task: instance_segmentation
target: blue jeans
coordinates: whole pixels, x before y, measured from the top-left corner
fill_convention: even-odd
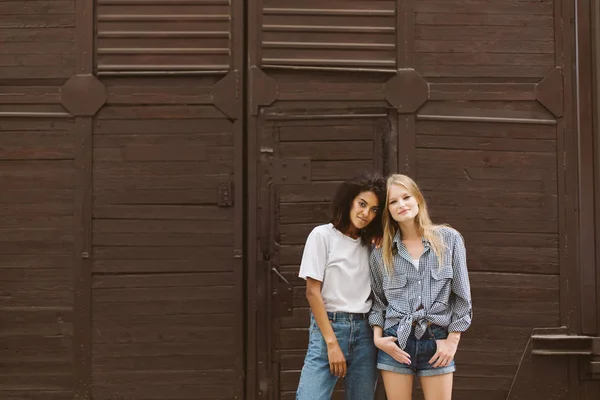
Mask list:
[[[377,351],[373,342],[373,334],[367,318],[367,314],[328,313],[329,318],[334,332],[345,357],[347,366],[347,373],[345,379],[345,400],[372,400],[375,394],[378,372],[376,367]],[[308,349],[305,359],[296,396],[296,400],[330,400],[338,378],[330,372],[329,362],[326,343],[314,318],[311,313],[309,342]]]

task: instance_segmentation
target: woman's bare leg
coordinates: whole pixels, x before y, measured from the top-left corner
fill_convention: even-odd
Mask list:
[[[414,375],[396,373],[394,372],[382,370],[382,375],[387,398],[387,400],[411,400],[412,396],[413,380]]]
[[[425,400],[451,400],[453,384],[453,373],[447,373],[447,374],[432,376],[425,376],[419,377],[424,394]]]

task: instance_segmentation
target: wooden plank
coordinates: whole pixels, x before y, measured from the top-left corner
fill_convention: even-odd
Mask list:
[[[230,261],[232,257],[232,248],[223,246],[218,247],[204,248],[196,246],[184,247],[156,246],[152,248],[142,247],[131,247],[127,248],[111,247],[95,246],[93,250],[94,261],[115,260],[125,261],[136,260],[186,260],[198,262],[206,260],[206,254],[210,254],[213,261],[222,260]]]
[[[460,150],[450,151],[438,149],[416,149],[417,162],[422,166],[429,166],[429,164],[434,164],[433,159],[436,165],[452,166],[457,165],[464,166],[487,167],[505,167],[513,166],[533,168],[550,167],[555,171],[556,169],[556,154],[532,152],[485,151],[479,150]]]
[[[543,78],[554,68],[550,66],[531,66],[527,65],[519,66],[494,66],[490,65],[476,66],[461,66],[431,65],[419,64],[419,71],[422,76],[429,77],[479,78]]]
[[[0,386],[3,390],[10,391],[25,392],[34,391],[68,391],[73,385],[72,379],[73,379],[70,373],[51,373],[47,372],[43,374],[0,374]]]
[[[223,119],[222,113],[214,106],[194,105],[190,105],[183,107],[180,105],[136,105],[134,106],[112,107],[103,107],[97,115],[96,127],[102,123],[107,123],[109,119],[114,124],[121,120],[130,120],[129,123],[133,120],[139,120],[146,119],[146,121],[156,120],[161,121],[162,126],[167,126],[172,122],[167,120],[186,120],[179,122],[189,124],[195,121],[206,123],[206,119]],[[231,127],[231,122],[224,124],[224,120],[223,124]],[[166,129],[164,133],[170,132]]]
[[[0,171],[0,177],[3,181],[3,187],[6,189],[30,189],[34,187],[48,187],[54,189],[71,189],[73,186],[74,175],[73,168],[73,161],[12,161],[8,163],[4,163],[3,167]]]
[[[233,211],[229,208],[221,208],[212,206],[190,205],[167,205],[163,204],[139,206],[137,205],[115,205],[107,204],[105,205],[99,205],[94,208],[94,218],[99,219],[120,219],[127,218],[131,219],[176,220],[229,221],[232,217]]]
[[[227,146],[203,147],[205,146],[190,146],[191,150],[189,152],[179,151],[180,146],[165,146],[165,152],[161,154],[162,146],[132,146],[127,148],[101,148],[95,149],[94,154],[95,161],[105,165],[109,163],[117,164],[126,163],[132,163],[131,173],[135,173],[135,164],[139,165],[143,163],[158,162],[180,162],[201,161],[197,164],[197,168],[206,171],[210,171],[214,169],[216,173],[227,173],[231,168],[232,152],[232,148]]]
[[[34,254],[30,253],[26,254],[12,254],[8,257],[0,257],[0,269],[27,269],[31,268],[38,269],[46,269],[65,270],[72,269],[73,263],[73,258],[71,252],[67,253],[45,254]]]
[[[517,119],[550,120],[555,120],[555,116],[538,102],[526,101],[515,101],[509,102],[495,101],[473,102],[433,101],[428,101],[419,111],[419,116],[424,115],[461,117],[479,117]],[[466,72],[471,68],[465,67]],[[512,69],[507,67],[506,72]],[[544,75],[550,71],[545,71]],[[443,65],[439,68],[445,68]]]
[[[0,308],[11,307],[37,307],[42,304],[46,307],[73,307],[72,285],[63,285],[63,291],[55,291],[53,287],[45,291],[38,290],[32,291],[25,291],[22,287],[14,288],[9,292],[2,293],[0,296]]]
[[[119,192],[124,191],[129,189],[135,191],[164,190],[185,190],[191,187],[198,189],[206,189],[211,188],[214,193],[220,182],[230,180],[231,176],[228,174],[208,176],[200,171],[196,174],[192,175],[183,175],[163,176],[134,174],[125,176],[102,173],[95,174],[95,182],[94,191],[101,192],[106,190]]]
[[[534,89],[534,84],[530,83],[450,83],[430,83],[430,100],[437,101],[531,101],[536,100]],[[495,126],[502,127],[502,124],[490,124],[491,129]],[[487,132],[477,132],[479,137],[487,134]],[[418,125],[422,123],[427,121],[420,121]],[[419,131],[419,125],[416,129]]]
[[[355,141],[351,142],[325,142],[288,142],[280,143],[280,151],[281,157],[308,157],[312,160],[370,160],[373,158],[374,150],[372,142],[359,142]]]
[[[321,83],[290,83],[286,82],[278,84],[278,97],[280,100],[293,101],[306,101],[323,100],[328,101],[356,99],[361,100],[370,100],[381,101],[384,97],[382,84],[378,83],[364,83],[360,82],[342,83],[328,83],[326,87]],[[279,46],[291,49],[300,45],[318,45],[319,43],[310,42],[298,43],[299,42],[268,42],[275,43]],[[362,43],[357,47],[362,48],[372,46],[376,46],[376,44],[371,45]],[[354,134],[347,140],[353,140],[352,137],[359,138],[366,136]],[[393,49],[393,44],[387,45],[377,44],[380,46]],[[324,46],[331,46],[331,43],[323,43]],[[343,130],[351,127],[340,126]],[[308,133],[311,137],[316,135]]]
[[[162,315],[166,314],[193,315],[216,314],[216,313],[229,314],[235,310],[235,305],[233,301],[226,302],[219,298],[216,299],[206,298],[198,300],[193,299],[172,301],[167,300],[151,301],[123,302],[116,304],[114,302],[96,303],[93,306],[93,311],[95,318],[111,318],[114,316],[121,316],[129,314],[136,314],[141,316],[150,315]],[[148,356],[153,355],[151,351],[141,355]],[[127,354],[117,354],[116,356],[127,357]],[[183,354],[193,355],[193,349],[189,353]],[[213,348],[214,350],[223,352],[223,349],[218,350]],[[103,356],[100,351],[99,356]]]
[[[369,125],[347,125],[341,124],[337,126],[328,125],[320,126],[283,126],[279,128],[279,142],[316,141],[356,141],[354,140],[365,141],[372,140],[373,136],[373,127]]]
[[[553,182],[548,182],[531,180],[527,181],[523,180],[506,179],[502,180],[492,179],[482,179],[474,180],[464,176],[464,179],[446,179],[432,178],[425,176],[417,176],[417,182],[422,190],[427,191],[437,190],[442,192],[447,191],[470,191],[481,195],[485,195],[491,192],[496,193],[500,191],[508,195],[517,194],[556,194],[556,184]]]
[[[280,205],[280,217],[279,222],[282,224],[305,223],[312,223],[317,224],[330,219],[330,209],[331,207],[329,203],[286,203]]]
[[[229,250],[228,253],[229,257],[222,256],[220,259],[218,254],[214,254],[215,247],[203,247],[193,246],[200,253],[204,253],[204,258],[200,254],[186,257],[178,256],[180,247],[163,247],[162,250],[169,250],[172,258],[161,258],[157,255],[153,257],[154,252],[150,251],[150,247],[142,247],[124,248],[117,252],[110,252],[116,247],[103,247],[104,257],[110,256],[124,258],[122,259],[95,259],[93,263],[93,271],[96,273],[116,273],[120,274],[135,273],[162,273],[169,272],[173,273],[196,272],[225,272],[233,270],[232,253],[231,247],[222,247]],[[144,249],[148,249],[149,255],[139,255]],[[211,262],[206,262],[206,254],[211,254]],[[127,249],[132,249],[132,255],[127,254]],[[135,258],[140,256],[140,260]]]
[[[45,14],[28,15],[26,20],[24,20],[18,15],[9,15],[3,14],[0,17],[0,29],[12,28],[15,29],[23,29],[32,28],[36,29],[45,28],[75,28],[75,16],[69,12],[64,14],[51,14],[43,15]]]
[[[196,384],[200,382],[204,385],[228,385],[234,377],[234,371],[225,369],[220,371],[201,371],[197,370],[179,371],[160,371],[130,371],[108,372],[101,373],[96,376],[95,383],[99,386],[124,386],[128,385],[137,386],[141,386],[145,385],[149,382],[160,383],[170,383],[174,386],[184,386]]]
[[[279,242],[283,245],[303,245],[306,241],[308,235],[318,224],[311,223],[305,224],[299,223],[297,224],[287,224],[281,225],[279,229],[280,235]]]
[[[233,137],[232,133],[226,132],[217,132],[213,133],[201,133],[197,134],[191,133],[139,134],[108,134],[96,135],[94,139],[94,148],[120,148],[128,146],[162,146],[166,145],[175,146],[201,145],[208,146],[233,146]]]
[[[211,224],[206,221],[188,220],[147,220],[125,219],[98,219],[94,221],[93,233],[208,233],[213,234],[226,233],[232,233],[233,229],[233,225],[231,221],[222,221]]]
[[[308,202],[322,202],[331,201],[337,187],[343,182],[340,181],[336,182],[311,182],[310,184],[302,185],[280,185],[280,200],[285,203]]]
[[[66,234],[71,229],[73,221],[73,217],[64,215],[54,216],[40,216],[34,217],[28,216],[15,215],[11,216],[7,216],[0,220],[0,229],[7,230],[11,230],[15,232],[29,230],[52,230]]]
[[[554,43],[551,41],[487,41],[445,41],[441,40],[431,41],[419,40],[415,42],[416,53],[500,53],[510,53],[517,54],[521,53],[534,54],[554,54]]]
[[[95,135],[167,135],[196,134],[200,135],[205,134],[231,134],[233,128],[230,121],[222,119],[211,120],[210,125],[201,119],[159,119],[155,114],[145,119],[137,119],[132,117],[131,119],[96,119],[94,126],[94,131]]]
[[[215,299],[228,300],[235,297],[231,286],[215,286],[203,287],[177,287],[143,288],[96,288],[93,291],[95,304],[104,303],[139,302],[148,301],[173,300],[171,299],[186,300]]]
[[[233,245],[233,241],[230,233],[219,233],[207,235],[206,233],[152,233],[148,234],[142,233],[94,233],[92,239],[94,246],[132,246],[136,247],[141,246],[146,246],[151,247],[159,243],[164,246],[172,246],[176,247],[197,245],[201,247]]]
[[[96,356],[104,358],[109,357],[113,358],[132,357],[183,356],[193,356],[193,355],[226,357],[235,355],[231,349],[232,335],[224,336],[223,340],[218,343],[224,346],[220,346],[213,342],[200,342],[158,343],[140,343],[118,344],[98,344],[94,346]]]
[[[92,340],[95,346],[101,344],[132,344],[163,343],[179,343],[186,342],[194,346],[197,342],[207,343],[211,343],[215,346],[230,346],[234,344],[235,329],[231,328],[217,327],[219,328],[209,327],[203,323],[197,326],[183,325],[185,326],[138,326],[116,327],[109,325],[108,321],[104,321],[104,326],[94,330],[92,333]],[[229,318],[234,318],[231,314]]]
[[[96,275],[93,279],[92,288],[144,288],[159,287],[164,288],[168,287],[207,286],[225,286],[230,284],[233,276],[232,273],[173,273],[171,274],[154,274],[142,275],[138,274],[130,275]]]
[[[556,195],[545,193],[531,193],[524,194],[516,193],[512,193],[508,195],[503,193],[488,193],[484,196],[480,196],[476,191],[440,191],[422,191],[429,206],[434,209],[439,205],[469,207],[502,207],[541,208],[550,210],[557,209],[558,205],[558,199]]]
[[[212,204],[217,204],[217,195],[216,186],[214,188],[174,189],[169,190],[155,189],[150,188],[146,189],[128,189],[124,188],[120,190],[97,190],[94,194],[94,202],[98,210],[105,205],[121,205],[142,204],[150,207],[154,205],[178,205],[185,204],[189,205]],[[100,210],[99,212],[105,212]]]
[[[520,40],[533,41],[554,41],[554,26],[533,27],[527,26],[487,26],[483,25],[477,26],[448,26],[444,25],[434,26],[430,25],[426,26],[417,25],[416,30],[416,40],[435,40],[450,41],[516,41]]]
[[[553,6],[552,2],[545,1],[541,2],[537,1],[508,1],[499,3],[493,0],[472,0],[466,3],[462,0],[423,0],[415,3],[415,11],[422,13],[454,13],[485,14],[507,14],[542,15],[553,15]]]
[[[370,171],[374,170],[374,162],[369,160],[370,161],[319,161],[311,162],[311,173],[312,171],[311,180],[314,181],[320,181],[343,180],[350,179],[364,171]]]
[[[231,360],[225,357],[216,357],[212,355],[195,355],[145,356],[111,357],[99,357],[95,353],[92,366],[94,374],[104,373],[118,371],[132,371],[181,370],[205,370],[216,369],[223,370],[231,367]]]
[[[476,25],[489,26],[501,26],[554,27],[554,20],[552,15],[535,14],[491,13],[486,8],[485,12],[479,13],[460,13],[455,10],[448,12],[416,12],[416,21],[417,25],[429,25],[472,26]]]
[[[518,54],[496,53],[417,53],[416,58],[416,65],[420,67],[440,65],[453,66],[543,66],[551,68],[554,67],[554,54]]]
[[[158,400],[167,398],[208,400],[213,399],[229,399],[234,398],[236,392],[234,385],[206,385],[200,384],[173,386],[169,382],[161,383],[154,383],[150,382],[143,385],[130,385],[130,384],[106,386],[100,386],[92,388],[92,395],[96,398],[108,398],[116,393],[118,393],[126,398],[141,398],[149,400]]]
[[[110,162],[103,159],[97,161],[94,165],[95,174],[100,176],[101,178],[115,176],[158,175],[172,176],[201,174],[206,175],[231,174],[233,169],[233,160],[222,160],[218,163],[187,160],[186,159],[174,160],[169,161],[169,158],[178,158],[173,154],[160,154],[161,147],[157,146],[146,156],[156,155],[157,159],[146,162],[142,160],[126,160],[127,154],[118,150],[116,151],[123,155],[122,162]],[[100,152],[96,150],[96,155]]]
[[[556,140],[527,139],[488,138],[477,138],[453,136],[449,136],[445,137],[428,135],[416,135],[416,146],[420,148],[467,150],[507,151],[524,152],[544,152],[556,154]]]

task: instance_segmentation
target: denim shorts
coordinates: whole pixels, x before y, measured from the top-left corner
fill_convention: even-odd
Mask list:
[[[431,325],[427,329],[421,339],[416,339],[413,328],[408,339],[405,351],[411,356],[411,365],[402,364],[380,349],[378,353],[377,364],[378,369],[404,374],[423,376],[435,376],[454,372],[456,368],[454,360],[451,361],[448,366],[435,368],[429,362],[437,350],[436,340],[446,339],[448,335],[447,329],[436,325]],[[384,337],[392,336],[396,338],[397,334],[398,324],[385,330],[383,334]]]

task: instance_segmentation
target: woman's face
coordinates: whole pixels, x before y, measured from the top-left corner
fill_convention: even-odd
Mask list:
[[[352,224],[357,230],[363,229],[371,223],[376,216],[379,210],[379,204],[378,197],[372,192],[366,191],[360,193],[354,198],[350,212],[350,220]]]
[[[388,190],[388,209],[392,218],[399,223],[401,223],[413,220],[418,215],[419,207],[417,200],[404,186],[398,185],[392,185]]]

